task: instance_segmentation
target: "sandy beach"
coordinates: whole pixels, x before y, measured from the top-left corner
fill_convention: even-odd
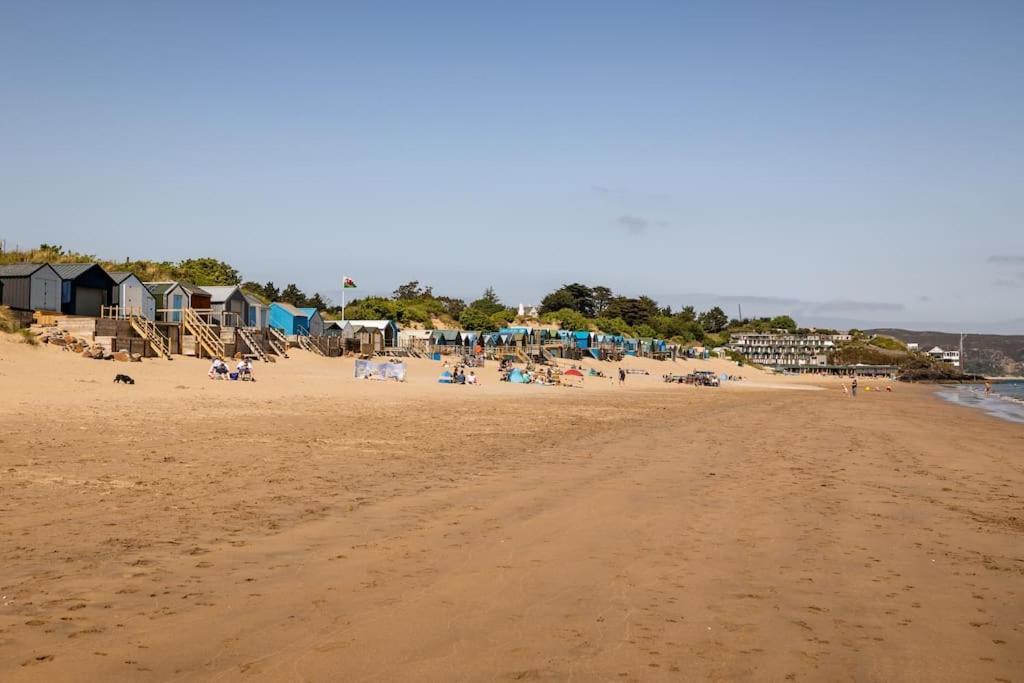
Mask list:
[[[1024,428],[939,400],[930,387],[902,385],[848,399],[835,381],[769,376],[723,361],[669,363],[632,359],[625,388],[609,379],[587,378],[583,390],[499,384],[493,367],[483,369],[481,387],[437,385],[438,363],[412,360],[407,384],[356,381],[351,359],[326,359],[299,352],[281,363],[258,366],[256,384],[208,381],[205,362],[186,358],[130,364],[83,360],[65,352],[0,341],[0,679],[7,681],[120,680],[808,680],[1017,681],[1024,675]],[[743,373],[746,380],[716,389],[664,384],[659,374],[703,368]],[[111,384],[115,371],[133,375],[135,386]]]

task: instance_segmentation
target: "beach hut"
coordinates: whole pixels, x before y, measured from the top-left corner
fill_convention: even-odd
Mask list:
[[[49,264],[16,263],[0,266],[0,282],[4,286],[0,303],[13,309],[26,310],[60,311],[61,297],[61,278]]]
[[[308,307],[298,309],[305,315],[307,322],[307,334],[310,336],[322,336],[324,331],[324,322],[322,317],[317,309]]]
[[[461,331],[455,330],[434,330],[431,337],[431,343],[435,346],[462,346],[462,336]]]
[[[573,333],[574,345],[580,349],[586,349],[590,348],[592,340],[592,334],[588,331],[576,331]]]
[[[323,320],[323,336],[343,336],[344,328],[348,325],[346,321],[334,319],[327,320]]]
[[[136,313],[151,321],[156,319],[156,299],[149,290],[137,276],[129,272],[114,272],[109,273],[115,284],[113,292],[112,305],[119,307],[122,314]]]
[[[309,329],[307,316],[303,311],[290,304],[282,302],[272,302],[269,308],[269,326],[283,331],[285,335],[291,336],[299,334],[306,335]]]
[[[394,320],[378,319],[376,320],[352,320],[346,322],[351,322],[354,326],[371,327],[380,330],[385,346],[390,347],[394,347],[399,345],[399,336],[400,328]]]
[[[247,309],[246,326],[251,328],[264,329],[268,326],[269,316],[269,306],[257,297],[247,292],[243,291],[243,295],[246,299]]]
[[[222,326],[233,327],[247,326],[248,316],[248,302],[246,296],[238,286],[208,286],[203,288],[210,294],[210,309],[214,313],[214,317]]]
[[[70,315],[100,317],[102,307],[111,305],[115,282],[102,267],[94,263],[77,263],[73,264],[50,264],[61,278],[61,312]]]
[[[158,320],[170,322],[180,322],[182,318],[182,309],[189,308],[205,311],[211,308],[211,296],[206,290],[186,281],[155,281],[144,283],[155,298]]]

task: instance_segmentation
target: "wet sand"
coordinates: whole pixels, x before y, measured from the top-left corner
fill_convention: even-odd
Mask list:
[[[298,357],[260,372],[256,386],[205,382],[197,360],[120,366],[0,347],[0,550],[0,680],[460,680],[499,679],[1020,680],[1024,671],[1024,428],[942,402],[926,388],[906,387],[846,399],[834,384],[821,391],[782,391],[771,377],[717,390],[662,384],[653,376],[630,376],[624,389],[598,381],[581,390],[502,386],[440,387],[431,380],[437,364],[415,363],[418,380],[404,386],[352,381],[350,361]],[[140,382],[134,388],[110,385],[107,376],[127,366]]]

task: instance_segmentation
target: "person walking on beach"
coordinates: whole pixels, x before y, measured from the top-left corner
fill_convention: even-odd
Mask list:
[[[856,399],[858,386],[858,381],[856,377],[854,377],[851,384],[851,397]]]
[[[619,382],[620,386],[624,384],[626,376],[625,370],[624,369],[620,367],[619,370]]]

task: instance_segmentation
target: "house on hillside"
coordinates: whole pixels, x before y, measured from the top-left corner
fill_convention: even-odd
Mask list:
[[[272,302],[269,307],[268,325],[282,331],[286,336],[303,335],[309,334],[309,322],[305,313],[296,307],[284,302]]]
[[[298,309],[305,315],[307,322],[307,329],[306,333],[310,336],[322,336],[324,332],[324,321],[320,313],[316,308],[308,307]]]
[[[140,279],[131,272],[110,272],[109,274],[115,283],[111,305],[120,307],[122,315],[130,313],[137,313],[150,320],[156,320],[156,301],[154,296]]]
[[[204,289],[185,281],[144,282],[155,298],[157,311],[157,320],[169,322],[181,322],[183,309],[188,308],[205,311],[211,308],[211,295]]]
[[[247,311],[246,326],[259,329],[264,329],[268,326],[269,320],[269,305],[265,304],[262,300],[249,293],[242,291],[247,303]]]
[[[50,264],[61,278],[61,312],[70,315],[100,317],[103,306],[111,306],[115,284],[114,279],[97,263],[79,263],[77,264]]]
[[[961,359],[959,350],[945,350],[938,346],[936,346],[926,352],[928,355],[935,359],[946,363],[954,367],[959,368]]]
[[[0,266],[0,282],[3,286],[0,303],[13,309],[29,311],[33,310],[60,311],[61,287],[61,278],[49,264],[18,263]]]
[[[228,327],[239,327],[247,325],[248,315],[248,302],[242,290],[237,286],[208,286],[203,288],[210,294],[210,306],[214,319],[222,325]]]

